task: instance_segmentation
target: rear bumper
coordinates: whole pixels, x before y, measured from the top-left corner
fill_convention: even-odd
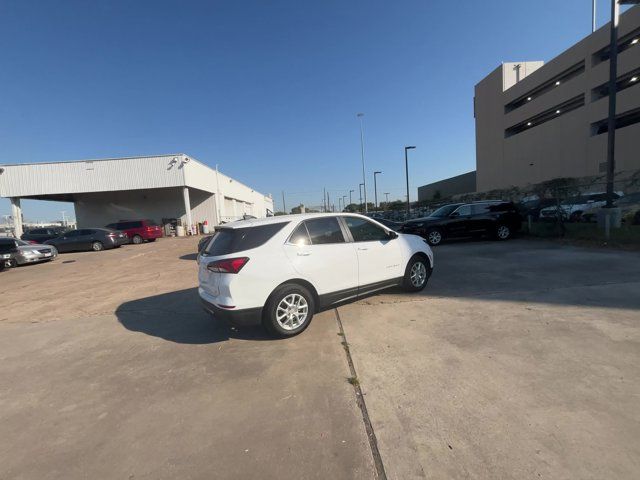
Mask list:
[[[254,308],[238,310],[232,309],[225,309],[217,306],[205,300],[201,297],[200,299],[203,307],[206,311],[212,314],[216,318],[227,322],[235,326],[243,327],[260,325],[262,318],[262,308],[258,307]]]
[[[153,239],[162,238],[164,232],[160,231],[148,231],[150,232],[145,232],[141,234],[142,238],[146,240]]]
[[[112,239],[110,243],[109,241],[109,246],[112,247],[117,247],[128,244],[129,243],[129,239],[125,236],[126,237]]]

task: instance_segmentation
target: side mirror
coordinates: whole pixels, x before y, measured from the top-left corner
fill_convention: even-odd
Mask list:
[[[388,231],[388,238],[390,239],[394,239],[398,238],[398,234],[394,231]]]

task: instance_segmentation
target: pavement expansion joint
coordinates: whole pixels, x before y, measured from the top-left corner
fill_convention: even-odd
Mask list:
[[[338,309],[334,309],[336,321],[339,329],[339,335],[342,339],[342,343],[346,356],[351,376],[348,380],[353,387],[355,392],[357,404],[361,411],[364,424],[375,467],[376,474],[376,478],[380,480],[387,480],[387,478],[383,462],[378,446],[377,439],[369,415],[366,404],[354,365],[349,346]]]

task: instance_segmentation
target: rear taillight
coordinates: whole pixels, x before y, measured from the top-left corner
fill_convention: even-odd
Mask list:
[[[244,266],[250,259],[247,257],[239,257],[237,258],[233,258],[220,260],[212,262],[207,265],[207,269],[212,272],[221,273],[230,273],[237,274]]]

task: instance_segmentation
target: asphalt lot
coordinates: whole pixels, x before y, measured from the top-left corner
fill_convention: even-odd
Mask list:
[[[110,251],[64,254],[50,264],[24,267],[0,273],[0,478],[375,478],[376,472],[355,389],[346,381],[350,374],[334,310],[321,313],[304,334],[289,340],[268,340],[258,330],[236,331],[216,323],[202,312],[197,301],[194,254],[196,239],[166,239],[153,243]],[[450,244],[436,248],[436,269],[426,290],[419,294],[385,293],[338,309],[388,478],[637,478],[640,467],[640,294],[640,254],[582,249],[514,239],[504,243],[481,241]]]

